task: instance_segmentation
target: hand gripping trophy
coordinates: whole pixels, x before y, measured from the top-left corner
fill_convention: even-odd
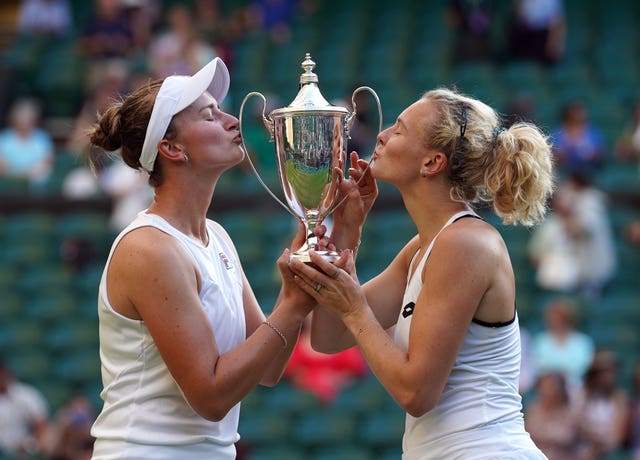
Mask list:
[[[260,92],[250,92],[244,99],[240,108],[239,121],[242,132],[244,105],[251,96],[259,96],[263,101],[262,120],[274,143],[280,182],[288,205],[284,204],[266,185],[248,156],[248,160],[258,180],[268,193],[288,211],[304,223],[307,237],[306,244],[291,256],[310,263],[309,251],[315,248],[317,240],[313,230],[342,202],[337,202],[341,176],[335,169],[339,168],[344,173],[347,162],[347,141],[356,116],[355,95],[362,90],[369,91],[376,100],[381,128],[382,124],[382,113],[378,96],[371,88],[365,86],[355,89],[352,95],[353,111],[329,104],[320,93],[317,74],[313,73],[315,65],[308,52],[301,66],[305,72],[300,75],[300,90],[289,106],[273,110],[269,115],[265,115],[266,99]],[[320,255],[332,262],[340,256],[334,251],[319,251]]]

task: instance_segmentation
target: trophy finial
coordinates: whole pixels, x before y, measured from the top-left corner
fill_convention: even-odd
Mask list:
[[[316,64],[311,58],[310,53],[305,53],[305,59],[301,65],[302,69],[305,71],[300,77],[300,84],[303,85],[309,83],[317,83],[318,79],[317,75],[313,71]]]

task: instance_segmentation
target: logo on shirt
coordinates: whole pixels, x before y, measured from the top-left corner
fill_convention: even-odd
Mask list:
[[[402,310],[402,314],[403,318],[406,318],[412,315],[414,310],[415,304],[414,302],[409,302],[408,304],[404,306]]]
[[[224,265],[227,270],[231,270],[233,267],[229,259],[224,252],[220,252],[219,255]]]

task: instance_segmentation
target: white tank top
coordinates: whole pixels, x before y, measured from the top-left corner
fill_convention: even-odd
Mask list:
[[[518,322],[515,317],[511,322],[498,324],[484,324],[475,320],[470,325],[438,403],[431,411],[417,418],[407,414],[403,439],[403,459],[410,460],[424,459],[485,458],[512,458],[507,455],[520,448],[531,451],[532,456],[521,456],[513,458],[542,458],[524,429],[521,400],[518,390],[520,362],[520,347]],[[461,217],[477,215],[469,211],[463,211],[452,216],[434,238],[408,281],[403,300],[403,306],[395,328],[394,341],[402,349],[407,350],[413,310],[416,300],[423,286],[421,273],[438,235],[448,226]],[[446,290],[452,286],[442,286]]]
[[[243,342],[246,336],[245,321],[242,298],[242,279],[240,265],[233,247],[221,236],[224,230],[212,221],[207,221],[209,245],[205,246],[177,230],[159,216],[142,211],[138,216],[114,241],[100,282],[98,303],[100,348],[104,406],[92,429],[92,435],[97,438],[93,459],[200,459],[204,458],[235,459],[234,443],[240,438],[237,432],[240,404],[235,405],[221,422],[211,422],[198,415],[189,405],[165,364],[144,322],[127,318],[114,311],[107,296],[107,270],[115,248],[125,234],[140,227],[149,226],[157,228],[177,239],[192,257],[201,275],[200,299],[213,331],[219,352],[224,353]]]

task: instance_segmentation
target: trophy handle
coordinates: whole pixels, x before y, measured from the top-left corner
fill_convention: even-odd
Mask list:
[[[274,141],[274,123],[272,119],[265,114],[266,106],[266,98],[261,92],[251,92],[246,95],[240,107],[239,118],[239,129],[241,136],[242,146],[247,160],[254,174],[263,188],[267,191],[269,195],[273,198],[294,217],[299,218],[284,202],[273,193],[263,180],[257,170],[249,154],[244,141],[243,128],[243,117],[244,107],[249,98],[256,96],[261,98],[263,102],[262,111],[262,120],[270,136],[270,141]]]
[[[359,92],[364,91],[368,91],[374,98],[376,102],[378,111],[379,119],[379,128],[378,132],[382,131],[383,118],[380,100],[376,92],[371,88],[367,86],[362,86],[357,88],[353,91],[351,100],[353,108],[353,110],[345,119],[345,123],[344,128],[347,139],[350,139],[350,132],[355,120],[357,113],[357,105],[355,101],[355,97]]]
[[[371,88],[367,86],[362,86],[355,89],[352,94],[352,100],[353,111],[346,116],[344,122],[344,128],[347,139],[350,139],[350,131],[355,121],[357,113],[357,106],[355,100],[355,95],[362,91],[368,91],[375,99],[377,106],[379,118],[379,125],[378,132],[382,132],[383,121],[383,117],[380,100],[376,92]],[[345,196],[335,204],[331,208],[327,213],[328,214],[332,213],[337,208],[344,203],[348,196]],[[373,155],[372,155],[362,175],[355,184],[360,182],[369,168],[373,160]]]

